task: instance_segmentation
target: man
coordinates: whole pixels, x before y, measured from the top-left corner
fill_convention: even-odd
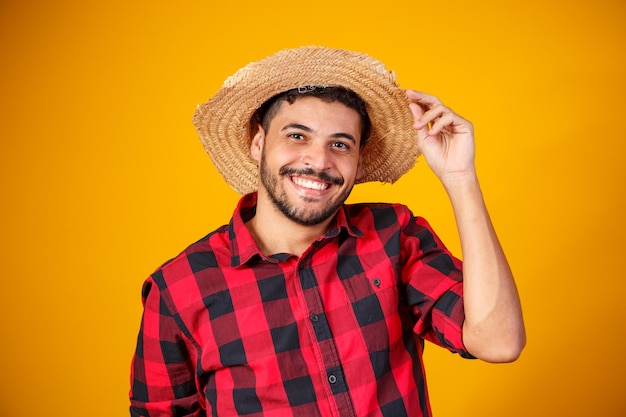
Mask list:
[[[425,339],[466,357],[501,363],[516,360],[525,344],[524,324],[514,280],[485,208],[475,170],[472,125],[429,95],[399,88],[383,64],[361,53],[317,47],[285,50],[239,70],[210,101],[197,109],[194,119],[199,135],[218,170],[242,198],[229,224],[213,232],[158,269],[143,285],[144,314],[132,370],[131,416],[431,416],[421,357]],[[426,221],[399,204],[343,204],[355,183],[370,181],[393,182],[410,169],[421,152],[446,189],[454,209],[463,251],[464,264],[450,254]]]

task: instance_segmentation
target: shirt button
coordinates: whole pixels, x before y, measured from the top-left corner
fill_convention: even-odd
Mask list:
[[[328,380],[331,384],[335,384],[337,381],[337,377],[335,375],[331,374],[328,378]]]
[[[310,317],[311,321],[313,322],[317,322],[319,320],[319,316],[316,314],[312,314]]]
[[[377,287],[380,287],[381,283],[381,280],[378,278],[376,278],[372,280],[372,284]]]

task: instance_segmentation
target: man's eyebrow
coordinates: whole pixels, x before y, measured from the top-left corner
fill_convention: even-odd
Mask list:
[[[296,123],[291,123],[286,125],[280,130],[282,131],[290,129],[297,129],[302,130],[308,132],[312,132],[312,129],[304,125]]]
[[[283,131],[290,129],[296,129],[301,130],[307,132],[312,132],[313,130],[307,126],[297,123],[291,123],[286,125],[280,130]],[[344,138],[349,140],[355,143],[356,145],[356,140],[353,135],[347,133],[341,132],[337,132],[339,133],[332,134],[331,137],[334,138]]]
[[[353,135],[346,133],[341,132],[331,135],[331,137],[336,138],[344,138],[349,140],[356,144],[356,140]]]

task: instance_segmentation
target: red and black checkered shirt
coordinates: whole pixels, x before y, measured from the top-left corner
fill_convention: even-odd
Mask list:
[[[288,254],[262,255],[245,225],[256,210],[256,193],[241,199],[231,222],[192,245],[147,278],[143,288],[144,313],[132,367],[130,402],[131,416],[359,416],[431,416],[422,361],[424,339],[470,358],[462,343],[463,308],[461,262],[450,255],[424,219],[415,216],[403,205],[379,204],[359,204],[342,206],[325,235],[318,238],[299,258]]]

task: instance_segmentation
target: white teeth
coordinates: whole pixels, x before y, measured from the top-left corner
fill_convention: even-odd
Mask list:
[[[324,190],[328,188],[328,184],[310,180],[297,177],[292,177],[293,182],[299,186],[306,188],[307,188],[320,191]]]

